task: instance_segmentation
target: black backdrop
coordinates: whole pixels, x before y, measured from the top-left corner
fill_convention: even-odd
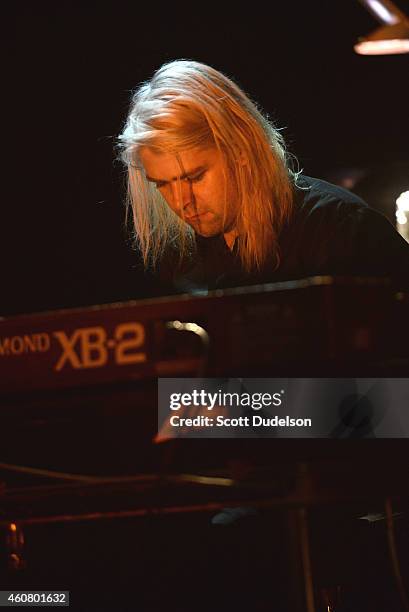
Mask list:
[[[151,294],[155,285],[141,274],[137,255],[130,249],[123,227],[123,170],[114,161],[113,144],[125,118],[131,90],[165,61],[183,57],[206,62],[230,75],[283,127],[291,151],[296,154],[307,174],[330,178],[339,168],[385,165],[407,160],[407,77],[409,56],[361,57],[352,52],[354,40],[378,26],[369,13],[355,0],[270,3],[268,13],[262,1],[244,5],[205,4],[188,2],[146,3],[113,0],[105,2],[14,2],[3,13],[3,57],[6,61],[3,73],[3,188],[0,240],[1,299],[0,315],[142,297]],[[409,13],[408,2],[401,0],[397,4]]]

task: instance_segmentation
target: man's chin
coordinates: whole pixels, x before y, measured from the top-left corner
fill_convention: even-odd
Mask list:
[[[221,234],[221,231],[212,230],[211,228],[204,228],[197,227],[193,228],[196,234],[200,236],[205,238],[209,238],[214,237]]]

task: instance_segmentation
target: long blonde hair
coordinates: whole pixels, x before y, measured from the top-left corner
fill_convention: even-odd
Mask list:
[[[226,179],[234,182],[238,197],[238,215],[236,221],[237,239],[237,252],[244,270],[248,272],[260,270],[267,259],[279,266],[278,236],[292,209],[293,191],[292,187],[296,174],[292,172],[282,136],[272,123],[234,82],[218,71],[204,64],[187,60],[177,60],[163,65],[149,82],[142,84],[135,92],[124,129],[118,139],[122,159],[128,170],[128,184],[127,203],[132,213],[136,241],[141,251],[145,266],[155,267],[169,247],[177,248],[181,259],[193,252],[195,247],[195,235],[192,229],[170,209],[156,187],[147,181],[138,153],[140,146],[151,147],[158,151],[177,153],[192,148],[214,146],[223,154]],[[239,158],[247,163],[238,163]]]

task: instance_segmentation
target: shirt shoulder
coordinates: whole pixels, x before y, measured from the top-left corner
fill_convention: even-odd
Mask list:
[[[331,213],[338,216],[343,213],[354,212],[360,210],[369,208],[367,203],[357,195],[346,189],[323,180],[304,175],[300,175],[297,180],[294,189],[294,202],[295,214],[306,216],[310,213]]]
[[[302,175],[298,179],[295,187],[293,215],[282,237],[283,265],[305,276],[320,274],[328,274],[370,276],[392,276],[407,281],[409,266],[409,246],[384,215],[371,208],[364,200],[347,190],[322,180]]]

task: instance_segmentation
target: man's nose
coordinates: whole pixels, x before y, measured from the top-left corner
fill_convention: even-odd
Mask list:
[[[172,197],[174,205],[182,210],[186,208],[192,201],[194,197],[193,194],[192,187],[189,181],[185,180],[177,181],[171,183],[172,187]]]

